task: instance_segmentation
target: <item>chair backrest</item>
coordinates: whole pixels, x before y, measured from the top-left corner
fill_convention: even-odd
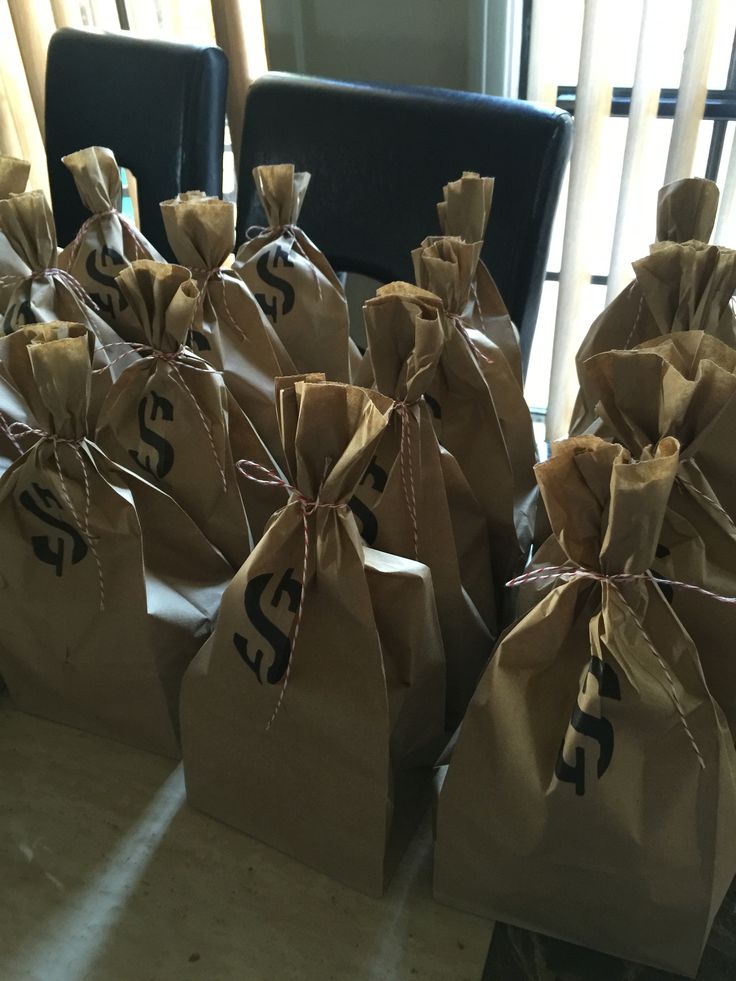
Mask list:
[[[496,178],[490,221],[482,254],[521,333],[523,362],[526,368],[539,306],[554,214],[572,139],[570,115],[519,101],[443,89],[357,84],[271,72],[252,84],[247,100],[239,176],[237,240],[242,243],[249,225],[264,223],[251,174],[252,166],[265,163],[291,162],[313,174],[299,223],[339,272],[359,272],[385,282],[397,279],[414,281],[409,253],[429,234],[440,234],[436,209],[444,184],[468,170]]]
[[[221,195],[225,107],[228,65],[222,49],[142,38],[128,34],[61,29],[52,36],[48,52],[45,120],[47,157],[53,208],[60,245],[66,245],[88,215],[61,156],[94,144],[112,149],[120,166],[130,169],[137,177],[141,230],[164,255],[172,257],[158,204],[184,190],[199,189],[213,195]]]

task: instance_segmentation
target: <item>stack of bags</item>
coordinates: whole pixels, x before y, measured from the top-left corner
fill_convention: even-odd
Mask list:
[[[736,872],[736,674],[727,648],[736,631],[736,459],[731,443],[736,417],[736,321],[731,300],[736,284],[736,251],[706,244],[716,213],[718,190],[708,181],[686,180],[661,189],[656,241],[649,256],[634,263],[635,279],[594,322],[576,358],[581,386],[569,439],[553,445],[551,459],[535,468],[551,533],[519,579],[521,618],[502,638],[468,708],[439,799],[434,893],[443,902],[635,961],[694,977],[715,916]]]
[[[27,170],[3,159],[0,213],[3,337],[0,344],[0,606],[7,627],[0,650],[0,669],[16,707],[184,760],[189,798],[195,806],[370,894],[380,895],[433,792],[433,766],[456,731],[504,622],[505,580],[525,566],[535,505],[532,426],[522,396],[517,332],[479,255],[494,183],[471,173],[446,186],[438,214],[446,236],[426,239],[413,255],[418,285],[391,283],[365,306],[368,349],[363,357],[349,337],[346,300],[339,279],[297,223],[309,178],[289,165],[263,166],[253,172],[269,226],[253,229],[233,260],[234,206],[192,190],[160,205],[176,264],[167,263],[122,214],[119,170],[111,151],[93,146],[64,158],[90,215],[64,250],[57,247],[52,216],[41,192],[21,193]]]

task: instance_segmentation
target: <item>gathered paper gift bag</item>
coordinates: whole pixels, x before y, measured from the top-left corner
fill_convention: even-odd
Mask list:
[[[430,785],[432,759],[444,726],[444,660],[429,571],[424,565],[364,547],[348,502],[393,411],[391,400],[346,385],[285,381],[280,382],[280,421],[294,480],[288,505],[278,513],[225,594],[215,631],[186,674],[182,694],[182,734],[188,800],[195,806],[359,890],[379,897],[398,857],[402,828]],[[259,468],[242,464],[257,479],[274,479]]]
[[[252,484],[236,471],[234,461],[245,454],[267,468],[276,466],[250,422],[230,394],[220,374],[185,345],[201,296],[196,284],[185,267],[139,259],[118,275],[118,286],[128,305],[121,316],[121,327],[143,355],[127,368],[115,383],[101,409],[96,436],[102,448],[116,461],[168,492],[187,512],[205,535],[237,569],[247,557],[253,538],[259,538],[271,514],[285,503],[283,489]]]
[[[63,157],[62,161],[72,175],[83,204],[92,213],[81,226],[72,242],[59,255],[59,266],[70,272],[93,299],[102,317],[113,326],[127,303],[116,285],[116,277],[130,262],[140,259],[164,260],[157,250],[121,212],[122,200],[122,186],[119,167],[112,151],[103,147],[91,146]]]
[[[677,441],[667,437],[646,459],[636,463],[623,448],[589,436],[568,441],[555,457],[536,469],[554,532],[567,560],[564,567],[534,573],[557,578],[558,585],[503,637],[473,698],[455,746],[439,801],[434,888],[437,899],[473,912],[637,962],[694,976],[716,913],[736,871],[736,755],[725,719],[704,680],[697,649],[648,571],[654,562],[660,527],[678,465]]]
[[[395,284],[381,289],[364,307],[368,353],[377,391],[393,401],[393,408],[385,430],[349,502],[359,522],[364,541],[379,549],[419,561],[430,567],[447,661],[447,717],[450,730],[459,722],[490,654],[497,631],[495,596],[486,525],[483,514],[454,458],[439,447],[432,423],[431,411],[424,396],[436,370],[444,342],[440,303],[436,297],[409,285]]]
[[[14,704],[22,710],[169,756],[178,756],[178,697],[183,671],[212,629],[222,591],[232,575],[230,567],[170,497],[113,462],[89,439],[86,422],[90,384],[89,342],[84,336],[54,336],[54,327],[23,328],[34,335],[25,350],[31,366],[23,396],[31,422],[24,434],[32,445],[0,477],[0,621],[3,625],[0,668]]]
[[[253,424],[273,457],[282,467],[285,463],[278,428],[274,397],[274,378],[296,374],[296,369],[282,342],[251,291],[238,274],[223,265],[234,248],[235,230],[234,204],[192,190],[161,204],[161,212],[169,241],[178,261],[190,269],[201,291],[200,314],[192,331],[189,343],[198,354],[222,373],[229,390]]]
[[[108,367],[113,380],[135,356],[121,344],[119,335],[92,309],[94,303],[76,279],[67,271],[58,267],[58,253],[53,215],[42,191],[29,191],[0,201],[0,275],[9,289],[4,298],[6,303],[1,332],[7,334],[18,327],[27,324],[58,321],[83,324],[90,329],[96,338],[94,368]],[[96,383],[92,401],[93,409],[99,396]],[[112,357],[111,346],[117,344]]]
[[[736,596],[736,456],[732,449],[736,420],[736,352],[715,338],[698,331],[686,331],[649,341],[630,351],[611,351],[593,357],[583,367],[587,388],[595,398],[603,434],[621,443],[637,458],[666,435],[677,438],[681,446],[678,469],[661,530],[652,570],[655,575],[698,588],[661,587],[674,611],[697,646],[708,686],[724,711],[732,729],[736,735],[736,665],[724,650],[724,638],[736,636],[736,602],[728,604],[714,600],[710,594]],[[536,556],[535,562],[545,562],[545,556]]]
[[[736,315],[730,301],[736,287],[736,251],[707,243],[715,218],[718,201],[718,188],[713,182],[697,178],[689,178],[663,186],[659,194],[657,220],[658,241],[651,246],[650,255],[632,263],[635,278],[594,321],[575,357],[581,386],[573,413],[570,429],[572,435],[586,431],[595,419],[595,401],[587,387],[583,365],[592,356],[609,350],[630,349],[649,339],[679,331],[700,330],[717,337],[732,347],[736,347]]]
[[[482,243],[470,244],[451,237],[427,238],[412,254],[417,284],[441,297],[444,307],[444,345],[437,372],[428,390],[438,440],[455,456],[487,518],[491,535],[494,568],[499,586],[523,568],[531,544],[537,495],[533,474],[536,450],[530,414],[521,389],[508,364],[494,343],[463,318]]]
[[[484,332],[498,347],[507,361],[518,384],[523,387],[519,335],[496,284],[484,262],[479,257],[470,288],[470,292],[463,316],[468,325]],[[494,188],[494,178],[481,176],[473,172],[464,172],[459,180],[450,182],[443,187],[443,201],[437,205],[440,226],[444,236],[459,237],[469,244],[484,242]]]
[[[299,373],[324,372],[328,380],[348,382],[361,357],[349,336],[348,309],[342,285],[324,255],[296,224],[310,179],[310,174],[296,172],[292,164],[258,166],[252,170],[257,190],[269,227],[248,230],[256,236],[244,243],[238,251],[233,267],[252,291],[285,347]]]

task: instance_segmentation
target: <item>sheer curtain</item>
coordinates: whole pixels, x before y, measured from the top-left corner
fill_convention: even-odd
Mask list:
[[[578,0],[583,9],[578,62],[574,142],[564,214],[559,282],[549,383],[547,434],[551,440],[565,435],[577,389],[574,355],[591,322],[591,277],[608,276],[604,301],[602,288],[596,312],[613,299],[632,277],[630,263],[643,254],[654,236],[656,185],[705,172],[702,152],[697,160],[709,77],[713,71],[714,42],[719,35],[731,42],[736,26],[736,6],[727,0],[626,0]],[[576,80],[562,76],[556,48],[570,21],[561,22],[561,6],[551,0],[534,0],[532,12],[528,98],[552,105],[556,103],[558,87]],[[736,246],[736,138],[727,163],[714,241]],[[612,179],[611,97],[614,85],[632,87],[625,142]],[[661,88],[679,88],[673,122],[656,119]],[[666,163],[660,152],[664,124],[670,128]],[[672,79],[672,65],[679,64],[678,78]],[[622,51],[621,37],[632,50]],[[611,210],[610,223],[604,217]]]
[[[226,51],[230,64],[227,108],[234,153],[239,153],[245,99],[250,82],[267,68],[260,0],[101,0],[0,0],[0,37],[3,41],[0,62],[0,153],[27,159],[31,162],[30,186],[49,192],[43,138],[46,52],[51,34],[59,27],[92,27],[105,30],[128,29],[141,35],[166,37],[201,44],[217,43]]]

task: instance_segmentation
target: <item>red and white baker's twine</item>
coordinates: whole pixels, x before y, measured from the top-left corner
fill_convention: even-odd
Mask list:
[[[197,281],[200,291],[198,302],[198,309],[203,310],[205,300],[208,294],[207,287],[210,282],[219,281],[221,288],[221,297],[226,319],[233,330],[240,336],[241,340],[250,343],[250,339],[234,317],[227,302],[227,281],[224,274],[224,270],[218,266],[210,268],[202,268],[190,267],[190,271]]]
[[[143,237],[136,227],[118,210],[113,208],[98,212],[94,212],[83,222],[71,244],[69,256],[69,266],[75,261],[87,230],[103,218],[116,215],[124,231],[128,233],[133,242],[136,258],[149,258],[150,254],[147,247],[145,247]]]
[[[472,339],[462,316],[458,314],[450,313],[448,315],[449,319],[455,326],[461,336],[478,364],[482,361],[489,365],[493,365],[495,363],[493,359],[487,356]]]
[[[87,464],[79,446],[84,440],[84,436],[77,439],[64,438],[40,429],[31,427],[21,422],[8,423],[2,418],[2,428],[20,450],[14,436],[32,435],[38,437],[38,442],[50,442],[64,500],[82,537],[86,540],[95,560],[98,580],[99,602],[99,611],[105,611],[105,591],[103,570],[95,539],[90,532],[89,519],[91,500]],[[83,478],[84,494],[84,507],[81,518],[74,505],[62,469],[58,449],[59,445],[67,445],[72,449],[79,463]]]
[[[678,589],[688,590],[710,598],[718,602],[736,605],[736,597],[724,596],[693,584],[658,576],[650,572],[607,574],[568,564],[557,566],[543,566],[518,576],[506,583],[509,588],[523,584],[560,578],[570,581],[577,579],[584,579],[609,584],[621,595],[617,587],[618,582],[648,581]],[[705,763],[689,726],[671,675],[664,661],[656,649],[643,624],[629,606],[631,614],[651,652],[657,660],[665,675],[670,693],[681,722],[701,766],[705,770]]]
[[[32,282],[47,278],[54,279],[65,285],[80,303],[89,307],[96,311],[100,310],[98,306],[73,275],[66,270],[55,267],[51,267],[33,271],[27,275],[17,274],[0,276],[0,283],[11,284],[16,287],[27,282]]]
[[[281,708],[289,682],[292,664],[295,655],[297,641],[302,620],[307,585],[308,567],[311,544],[308,517],[320,509],[349,510],[347,503],[327,503],[319,500],[319,494],[316,500],[311,500],[273,471],[253,461],[241,460],[237,465],[240,472],[249,479],[257,483],[268,486],[278,486],[288,491],[292,499],[288,502],[298,504],[302,514],[304,541],[304,556],[299,604],[294,623],[290,651],[283,684],[275,707],[265,729],[270,730]]]

